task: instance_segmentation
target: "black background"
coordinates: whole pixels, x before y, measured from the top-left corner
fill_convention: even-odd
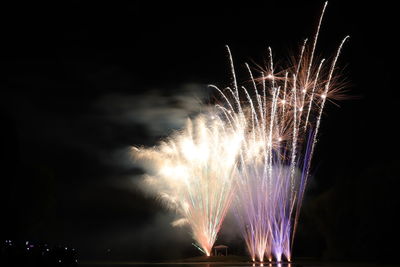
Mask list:
[[[272,47],[275,58],[283,62],[291,55],[296,55],[303,40],[314,35],[323,1],[267,1],[220,4],[195,1],[186,4],[153,2],[137,4],[124,2],[103,4],[93,3],[38,4],[5,6],[1,9],[1,172],[1,239],[38,240],[70,245],[78,248],[81,258],[138,259],[161,259],[197,255],[186,229],[175,229],[168,225],[172,217],[159,203],[141,192],[133,182],[141,172],[129,163],[119,164],[115,152],[133,145],[151,145],[175,128],[169,125],[164,132],[152,133],[148,122],[116,123],[109,115],[119,117],[112,109],[122,99],[132,99],[132,105],[162,96],[167,99],[181,93],[181,88],[189,84],[208,84],[227,85],[231,79],[224,45],[228,44],[232,50],[241,82],[247,79],[243,71],[243,62],[264,63],[268,45]],[[393,2],[349,3],[333,1],[328,4],[317,48],[321,57],[330,57],[344,36],[351,35],[338,63],[347,84],[349,99],[329,106],[323,121],[310,184],[294,249],[294,256],[311,256],[329,259],[393,259],[397,251],[398,225],[395,219],[399,210],[398,191],[399,186],[398,163],[398,72],[397,13]],[[235,224],[227,223],[227,230],[222,231],[221,240],[231,245],[234,253],[243,253],[239,239],[231,236]],[[133,106],[132,117],[141,115]],[[170,101],[171,106],[180,104]]]

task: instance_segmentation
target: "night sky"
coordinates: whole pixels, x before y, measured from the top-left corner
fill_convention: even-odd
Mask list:
[[[4,6],[1,17],[1,160],[1,239],[45,241],[54,244],[64,244],[77,248],[82,259],[170,259],[198,255],[187,228],[173,228],[170,223],[174,216],[136,186],[142,172],[128,157],[129,146],[153,146],[161,138],[180,128],[188,116],[193,116],[202,110],[201,102],[210,102],[214,97],[205,84],[229,85],[230,75],[225,44],[229,45],[233,53],[240,82],[248,80],[243,62],[264,64],[268,46],[272,47],[275,59],[284,63],[290,55],[296,55],[303,40],[314,35],[323,1],[299,1],[295,4],[284,1],[263,1],[224,5],[196,1],[189,4],[126,3],[45,5],[40,4]],[[390,258],[397,253],[398,224],[395,218],[399,210],[399,157],[398,153],[399,91],[397,58],[399,52],[396,8],[391,3],[382,1],[356,4],[331,1],[328,6],[317,47],[319,57],[331,57],[341,40],[347,35],[351,36],[338,62],[349,98],[327,108],[322,124],[310,182],[294,248],[294,255],[333,259]],[[233,220],[229,218],[218,242],[230,245],[233,253],[244,254]]]

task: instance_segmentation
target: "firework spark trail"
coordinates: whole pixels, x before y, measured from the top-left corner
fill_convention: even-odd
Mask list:
[[[165,203],[171,208],[175,209],[182,218],[174,222],[173,225],[179,225],[186,223],[190,226],[193,237],[196,242],[195,246],[204,253],[209,256],[219,230],[230,205],[234,191],[234,184],[232,180],[234,176],[237,155],[242,141],[238,130],[234,131],[217,117],[209,116],[200,116],[193,121],[189,120],[184,130],[175,134],[155,148],[141,149],[134,149],[134,157],[149,173],[146,179],[146,185],[151,190]]]
[[[341,42],[331,65],[331,66],[326,84],[324,85],[324,89],[321,95],[322,101],[319,110],[315,125],[315,133],[313,134],[312,141],[309,156],[311,160],[317,141],[317,135],[320,125],[323,111],[326,101],[329,96],[328,94],[331,89],[331,85],[334,69],[335,71],[336,64],[343,46],[346,41],[348,40],[349,36],[346,36]],[[304,194],[305,186],[306,186],[309,173],[310,165],[311,161],[309,160],[305,169],[305,175],[301,178],[305,180],[304,181],[299,191],[299,199],[294,222],[293,236],[292,239],[294,238],[294,234],[296,229],[299,213],[301,207],[302,201]],[[319,74],[320,66],[317,72],[317,78]],[[326,6],[325,3],[324,10]],[[321,66],[323,62],[322,60]],[[311,107],[311,102],[310,105]]]
[[[277,261],[281,261],[283,256],[290,261],[293,241],[309,173],[311,160],[317,140],[318,133],[325,104],[328,98],[334,98],[337,88],[333,81],[335,66],[343,45],[348,37],[343,39],[332,62],[328,73],[323,72],[324,59],[314,65],[315,50],[322,20],[327,4],[325,2],[319,21],[316,34],[309,50],[306,39],[302,45],[298,62],[286,70],[283,77],[276,73],[272,57],[272,50],[268,47],[269,61],[268,70],[261,73],[259,78],[254,76],[249,66],[245,64],[250,76],[251,91],[244,86],[238,86],[231,52],[228,47],[228,51],[233,80],[233,89],[221,90],[214,86],[222,96],[223,102],[218,105],[222,111],[221,120],[228,120],[231,127],[237,131],[237,135],[244,136],[243,143],[239,151],[237,177],[236,181],[237,187],[236,201],[234,207],[242,233],[252,260],[264,261],[264,255],[270,260],[274,257]]]

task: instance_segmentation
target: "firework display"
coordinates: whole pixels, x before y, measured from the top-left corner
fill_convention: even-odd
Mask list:
[[[295,63],[281,68],[274,65],[272,50],[268,47],[268,63],[266,69],[256,73],[246,64],[249,75],[249,85],[239,86],[237,80],[231,53],[228,47],[233,81],[232,86],[224,89],[211,85],[217,92],[220,100],[212,111],[188,122],[184,130],[173,135],[157,147],[149,149],[135,149],[135,156],[149,172],[146,183],[164,200],[183,217],[173,224],[187,223],[190,227],[197,247],[207,255],[209,255],[225,216],[231,205],[248,251],[253,261],[275,260],[279,262],[284,259],[291,261],[291,250],[310,169],[311,159],[315,148],[322,115],[327,100],[340,97],[341,87],[335,74],[336,64],[343,45],[348,37],[342,40],[332,60],[315,60],[315,52],[321,23],[327,3],[325,3],[313,41],[309,43],[305,40]]]

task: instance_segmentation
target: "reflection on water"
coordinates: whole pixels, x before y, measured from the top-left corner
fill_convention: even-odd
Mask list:
[[[203,263],[154,263],[117,263],[113,264],[107,263],[104,264],[100,263],[94,264],[82,264],[82,266],[99,267],[109,267],[126,266],[145,267],[143,266],[152,267],[170,267],[174,266],[185,267],[238,267],[261,267],[259,266],[268,267],[297,267],[306,266],[297,264],[285,263],[263,263],[265,264],[259,263]],[[318,267],[314,265],[313,267]]]
[[[103,263],[99,262],[95,263],[82,263],[78,266],[89,267],[171,267],[175,266],[180,267],[254,267],[296,267],[373,267],[382,266],[382,265],[372,262],[322,262],[314,261],[306,262],[300,261],[302,262],[290,263],[266,263],[262,264],[258,263],[234,262],[230,263],[225,262],[203,263],[205,262],[193,263],[188,262],[164,263],[141,263],[129,262],[107,263]],[[389,264],[383,266],[389,267],[400,267],[396,264]]]

